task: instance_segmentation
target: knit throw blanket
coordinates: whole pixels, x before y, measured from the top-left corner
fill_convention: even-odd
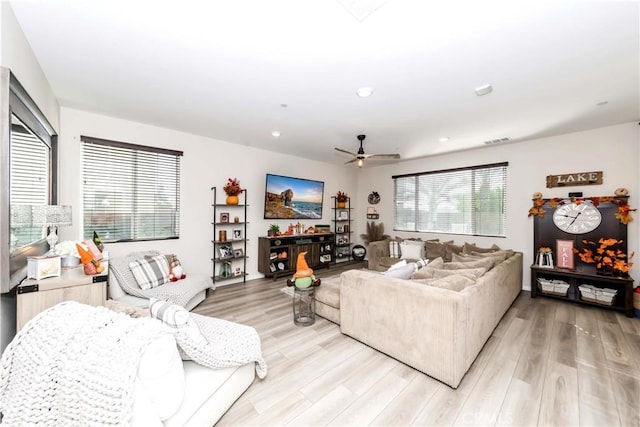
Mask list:
[[[4,416],[2,423],[6,425],[76,426],[99,425],[103,426],[128,425],[131,421],[135,381],[141,355],[149,344],[163,334],[171,332],[161,323],[149,318],[134,319],[121,313],[114,312],[102,307],[93,307],[73,302],[63,302],[41,313],[25,325],[5,350],[0,361],[0,410]]]
[[[192,296],[205,289],[216,289],[210,280],[191,280],[187,279],[174,282],[170,282],[150,289],[144,290],[139,287],[129,267],[129,263],[136,260],[142,259],[146,256],[151,256],[160,255],[160,252],[152,250],[150,251],[142,251],[130,253],[123,257],[115,258],[109,261],[110,273],[114,275],[121,287],[127,294],[148,299],[154,298],[175,303],[184,307]]]

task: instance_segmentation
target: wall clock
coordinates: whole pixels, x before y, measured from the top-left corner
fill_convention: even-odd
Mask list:
[[[553,222],[559,229],[567,233],[574,234],[582,234],[590,232],[596,229],[600,225],[602,218],[600,211],[596,208],[587,204],[581,203],[582,204],[570,203],[561,206],[556,209],[553,215]]]

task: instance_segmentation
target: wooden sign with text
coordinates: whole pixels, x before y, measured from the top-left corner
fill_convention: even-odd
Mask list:
[[[565,186],[594,185],[599,185],[603,184],[603,171],[596,171],[594,172],[583,172],[558,175],[548,175],[546,178],[546,187],[549,188]]]

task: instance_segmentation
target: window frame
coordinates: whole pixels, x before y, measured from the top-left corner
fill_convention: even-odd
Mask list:
[[[183,151],[148,146],[81,135],[82,167],[82,194],[83,217],[82,234],[84,238],[89,238],[93,235],[94,227],[90,225],[91,231],[87,227],[86,220],[88,211],[87,206],[87,197],[89,193],[87,186],[87,176],[85,170],[87,166],[85,157],[92,146],[115,150],[120,153],[130,152],[133,160],[128,164],[123,155],[119,164],[130,166],[131,174],[124,173],[116,177],[120,178],[129,179],[133,186],[131,190],[131,204],[129,238],[122,238],[118,237],[112,238],[98,232],[103,242],[111,243],[180,239],[180,178],[181,172],[180,159],[183,155]],[[154,155],[165,156],[165,160],[175,156],[175,194],[175,213],[172,218],[175,224],[171,227],[175,234],[168,236],[161,235],[157,233],[150,237],[134,234],[140,231],[143,221],[139,218],[142,196],[139,190],[144,183],[135,178],[148,163],[141,165],[137,161],[140,156],[148,160]],[[160,176],[157,164],[150,173],[148,169],[144,172],[145,177],[154,179]],[[154,210],[153,215],[154,221],[164,218]],[[118,226],[115,221],[108,225],[116,231]],[[144,195],[157,195],[157,191],[147,191]]]
[[[507,172],[508,162],[495,163],[439,170],[391,176],[394,182],[394,205],[393,209],[394,219],[394,230],[404,232],[418,232],[444,234],[454,234],[470,236],[497,237],[506,237],[507,211]],[[470,232],[433,229],[427,229],[429,221],[420,221],[421,217],[419,206],[423,206],[428,203],[427,196],[423,191],[421,197],[419,183],[421,177],[438,175],[443,177],[449,174],[457,174],[471,171],[470,183],[471,187],[468,196],[461,198],[458,193],[458,200],[469,201],[469,208],[454,213],[466,218],[461,224],[468,224],[471,228]],[[476,172],[490,171],[497,168],[504,168],[497,175],[502,181],[500,185],[502,191],[499,215],[501,219],[501,225],[498,231],[493,233],[478,231],[477,226],[481,224],[476,221],[479,212],[477,208],[479,201],[476,197]],[[399,196],[399,186],[404,184],[399,180],[415,178],[415,188],[413,198],[406,199]],[[399,207],[400,203],[410,203],[414,203],[413,214],[413,228],[407,225],[412,216],[407,210]],[[442,194],[448,199],[456,199],[454,193],[446,192]],[[402,227],[400,215],[407,218]],[[425,228],[420,227],[424,222]],[[486,196],[490,196],[489,192]]]

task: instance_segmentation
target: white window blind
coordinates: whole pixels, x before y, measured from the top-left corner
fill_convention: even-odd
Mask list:
[[[44,227],[33,227],[24,220],[30,220],[30,216],[21,218],[21,207],[29,209],[33,205],[45,205],[49,203],[50,176],[50,148],[22,124],[16,117],[12,117],[10,148],[10,203],[11,207],[12,247],[20,247],[44,237]]]
[[[493,164],[397,176],[394,176],[394,230],[402,231],[451,233],[460,234],[490,236],[506,236],[506,174],[508,163]]]
[[[179,237],[180,179],[180,158],[183,152],[82,136],[83,212],[83,234],[85,239],[91,238],[95,230],[105,242],[171,239]]]

